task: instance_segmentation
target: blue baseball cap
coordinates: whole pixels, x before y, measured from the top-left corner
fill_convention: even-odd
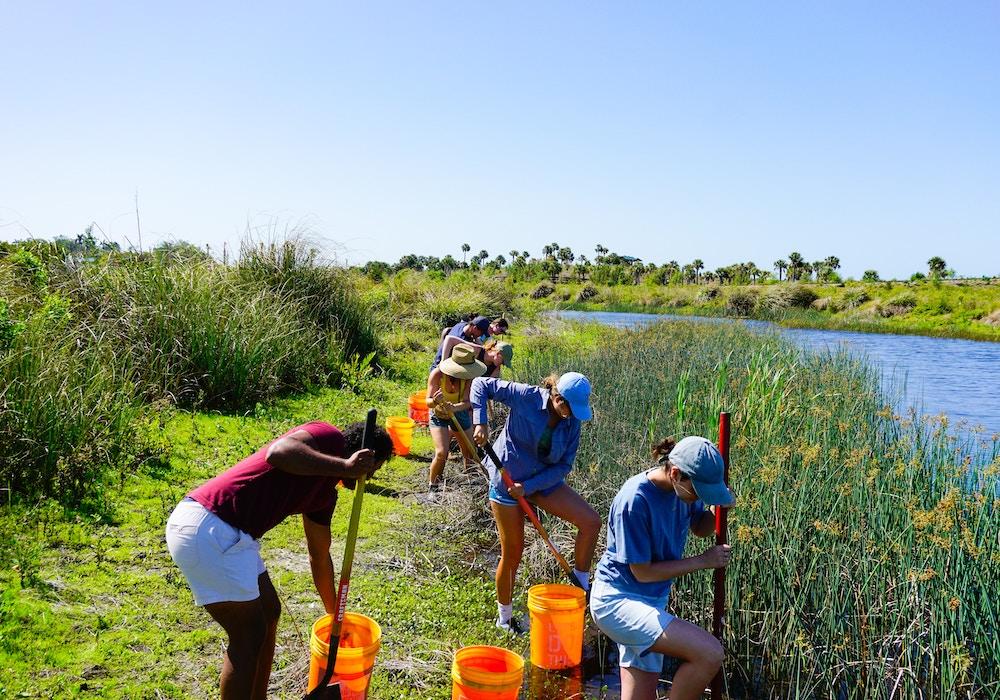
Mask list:
[[[708,505],[729,506],[735,502],[735,498],[724,482],[725,466],[722,456],[714,444],[705,438],[696,436],[688,436],[678,442],[668,456],[669,463],[675,466],[690,478],[695,491],[699,498]]]
[[[582,374],[577,372],[569,372],[560,376],[556,385],[556,390],[569,404],[573,416],[582,421],[586,421],[592,419],[592,412],[589,402],[591,387],[589,380]]]

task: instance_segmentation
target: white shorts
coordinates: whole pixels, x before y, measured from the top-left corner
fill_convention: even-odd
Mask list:
[[[247,533],[227,523],[194,500],[185,499],[178,504],[168,519],[166,529],[166,541],[171,557],[182,571],[194,595],[195,603],[200,606],[223,601],[244,602],[259,598],[258,576],[267,570],[259,552],[259,543]]]
[[[607,636],[619,645],[619,666],[661,674],[665,656],[649,650],[667,627],[676,618],[665,610],[667,600],[639,596],[622,592],[602,581],[595,581],[591,592],[590,607],[592,620]]]

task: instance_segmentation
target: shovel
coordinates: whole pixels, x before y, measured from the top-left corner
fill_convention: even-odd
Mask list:
[[[532,507],[524,497],[520,495],[517,499],[522,509],[573,585],[583,588],[582,584],[573,572],[573,569],[552,542],[546,530],[540,521]],[[514,485],[513,481],[488,441],[482,447],[500,473],[505,485],[509,489]],[[455,430],[458,434],[459,438],[474,455],[476,450],[453,413],[451,419]]]
[[[305,696],[303,700],[343,700],[339,682],[330,685],[336,662],[345,610],[356,541],[357,537],[366,476],[362,475],[356,481],[354,488],[354,496],[349,524],[333,622],[331,626],[327,664],[322,678],[317,686]],[[367,414],[366,423],[362,440],[362,447],[369,450],[374,437],[377,413],[376,409],[370,409]]]

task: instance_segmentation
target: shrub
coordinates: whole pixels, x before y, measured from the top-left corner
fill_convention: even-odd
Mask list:
[[[584,302],[595,298],[599,296],[599,292],[595,286],[591,284],[586,284],[580,291],[577,296],[577,302]]]
[[[799,284],[788,284],[771,288],[763,300],[764,306],[771,310],[781,310],[791,308],[809,308],[818,295],[809,287]]]
[[[818,311],[826,311],[835,312],[838,310],[836,305],[831,297],[824,297],[814,300],[810,305],[811,308]]]
[[[758,304],[758,295],[756,291],[750,290],[737,290],[730,294],[727,300],[727,312],[731,314],[743,317],[752,315],[756,309]]]
[[[852,289],[845,293],[842,302],[845,308],[849,309],[853,309],[858,307],[870,300],[870,298],[866,291],[862,289]]]
[[[908,309],[908,310],[914,308],[918,302],[916,295],[911,292],[903,292],[885,301],[887,305],[900,307]]]
[[[542,282],[532,291],[531,296],[532,299],[541,299],[549,296],[555,292],[555,286],[549,282]]]
[[[718,297],[721,293],[720,287],[716,285],[710,285],[699,291],[695,300],[699,303],[706,303],[711,301]]]

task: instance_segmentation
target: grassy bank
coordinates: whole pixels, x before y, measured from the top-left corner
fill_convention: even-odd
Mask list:
[[[965,448],[939,428],[892,415],[882,404],[872,372],[842,357],[808,359],[772,337],[723,328],[671,324],[641,334],[559,324],[517,337],[516,374],[533,381],[553,370],[581,369],[595,381],[595,421],[587,426],[572,482],[603,514],[621,481],[645,466],[650,441],[664,434],[713,434],[719,408],[733,412],[733,475],[741,506],[731,514],[734,548],[726,638],[732,682],[761,695],[878,698],[894,696],[978,697],[997,692],[1000,553],[996,539],[996,444],[986,439],[981,456],[966,462],[956,452]],[[404,382],[368,377],[356,393],[327,389],[238,416],[167,410],[159,433],[172,447],[169,463],[134,473],[109,492],[104,511],[67,510],[51,501],[1,511],[0,694],[30,697],[212,697],[224,636],[190,600],[190,593],[162,546],[164,519],[182,494],[290,425],[318,416],[338,423],[357,418],[371,404],[385,415],[403,413],[407,393],[416,387],[423,350],[413,355],[413,374]],[[436,502],[422,499],[430,438],[419,434],[411,457],[393,460],[369,487],[350,606],[377,619],[386,634],[373,681],[372,697],[449,698],[451,653],[467,643],[495,643],[527,653],[525,642],[502,637],[493,627],[492,570],[498,552],[481,482],[448,466],[452,487]],[[306,677],[308,626],[319,614],[298,522],[293,519],[264,537],[263,554],[284,603],[272,696],[297,698]],[[674,611],[707,626],[711,603],[710,576],[683,577],[675,588]],[[517,603],[530,583],[560,578],[544,547],[530,535]],[[348,509],[340,508],[335,519],[335,557],[339,557]],[[561,523],[549,522],[556,542],[567,552],[571,535]],[[969,492],[969,468],[980,477]]]
[[[650,286],[646,285],[607,287],[576,282],[555,284],[546,296],[528,303],[533,308],[741,317],[772,321],[784,326],[857,331],[861,332],[909,334],[991,341],[1000,341],[1000,283],[968,282],[897,282],[829,284],[705,285]],[[518,295],[529,298],[539,286],[519,285]]]

